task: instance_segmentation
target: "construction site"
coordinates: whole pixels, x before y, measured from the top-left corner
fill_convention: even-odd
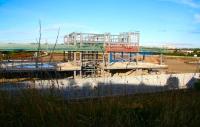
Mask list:
[[[79,77],[83,78],[90,77],[94,77],[111,76],[115,74],[127,74],[137,73],[141,74],[146,73],[157,72],[155,73],[163,72],[168,67],[163,62],[162,54],[157,54],[157,62],[149,62],[147,60],[152,53],[146,52],[140,50],[140,32],[127,32],[121,33],[117,35],[113,35],[109,33],[102,34],[86,33],[76,33],[74,32],[65,36],[64,37],[64,44],[59,50],[63,52],[62,57],[63,57],[62,61],[55,62],[51,60],[52,58],[52,52],[50,53],[45,50],[45,48],[40,47],[40,49],[36,49],[33,57],[28,59],[13,60],[11,59],[1,62],[1,73],[10,73],[14,74],[21,73],[32,73],[43,72],[48,73],[54,72],[62,74],[64,73],[72,76],[75,78]],[[49,56],[49,60],[44,58],[44,56]],[[30,51],[34,51],[33,49],[29,49]]]
[[[182,89],[191,88],[194,83],[199,79],[199,65],[186,64],[190,61],[196,61],[196,58],[179,58],[167,57],[162,54],[162,52],[150,51],[144,51],[140,45],[140,32],[128,32],[120,33],[117,35],[113,35],[109,33],[100,34],[88,33],[77,33],[73,32],[64,36],[63,43],[59,45],[56,43],[50,46],[46,44],[37,43],[31,44],[6,44],[4,47],[0,46],[1,55],[0,72],[0,90],[14,90],[32,88],[43,90],[54,88],[58,90],[58,94],[62,93],[64,97],[71,98],[77,98],[107,96],[130,94],[149,92],[155,92],[176,89]]]

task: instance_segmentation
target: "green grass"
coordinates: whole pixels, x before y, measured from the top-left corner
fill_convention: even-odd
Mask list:
[[[193,90],[188,90],[170,91],[161,93],[145,94],[140,94],[129,96],[111,97],[90,99],[80,100],[75,100],[65,101],[62,97],[56,96],[52,94],[45,94],[41,95],[37,90],[28,90],[20,92],[14,95],[8,92],[0,91],[0,127],[17,127],[15,126],[24,127],[71,127],[75,126],[86,127],[91,127],[95,126],[104,127],[130,127],[139,126],[144,127],[149,126],[154,127],[159,126],[170,127],[186,127],[190,126],[192,127],[200,125],[200,92]]]

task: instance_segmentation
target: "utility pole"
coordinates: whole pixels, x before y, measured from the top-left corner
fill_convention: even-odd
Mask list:
[[[38,47],[37,53],[36,56],[37,54],[36,59],[36,68],[38,68],[39,54],[40,56],[41,43],[40,45],[41,41],[41,21],[39,19],[39,34]]]

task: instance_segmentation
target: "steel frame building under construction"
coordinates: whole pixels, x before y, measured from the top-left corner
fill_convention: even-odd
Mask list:
[[[109,33],[102,34],[84,33],[72,33],[64,37],[64,42],[68,48],[68,50],[64,52],[64,57],[66,61],[74,63],[76,65],[81,67],[80,74],[81,75],[86,75],[91,74],[96,75],[101,74],[102,71],[107,71],[119,69],[131,69],[138,68],[138,55],[140,51],[139,42],[140,44],[140,33],[138,32],[123,32],[125,33],[121,33],[118,35],[112,35]],[[111,65],[116,62],[133,63],[136,65],[134,67],[130,68],[123,67],[119,68],[112,68]]]

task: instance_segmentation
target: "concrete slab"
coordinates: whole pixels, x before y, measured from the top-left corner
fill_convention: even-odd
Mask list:
[[[139,63],[133,62],[118,62],[110,64],[103,69],[108,70],[117,70],[121,69],[119,70],[124,69],[166,69],[169,67],[166,65],[162,65],[150,63],[142,62],[137,62]]]

